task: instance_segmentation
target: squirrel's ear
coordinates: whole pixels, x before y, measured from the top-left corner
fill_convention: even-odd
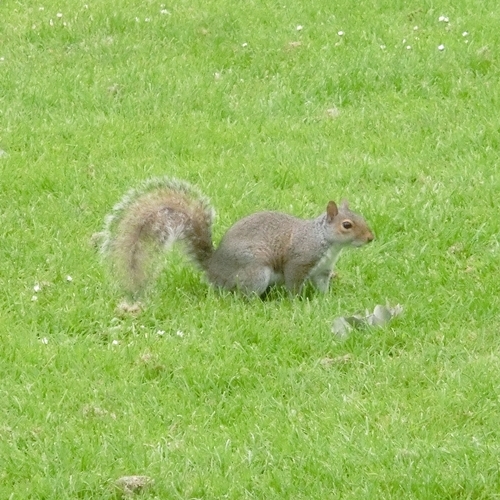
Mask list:
[[[327,218],[329,221],[333,219],[338,213],[338,208],[335,202],[333,201],[329,201],[326,212],[327,212]]]

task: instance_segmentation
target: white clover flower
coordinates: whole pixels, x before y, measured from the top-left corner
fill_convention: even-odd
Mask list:
[[[72,282],[73,280],[73,278],[69,275],[66,276],[66,281],[68,282]]]
[[[411,45],[407,45],[406,48],[407,50],[411,50],[412,46],[411,48]]]
[[[34,292],[37,293],[41,291],[42,289],[41,285],[37,283],[33,288]]]
[[[296,28],[297,31],[299,31],[303,30],[303,26],[301,25],[297,25]]]
[[[440,17],[439,15],[438,21],[441,22],[447,23],[449,22],[449,18],[446,16],[441,15]]]
[[[419,29],[418,26],[414,26],[413,29],[415,31],[417,31]]]
[[[469,35],[470,34],[466,31],[465,30],[462,34],[463,37],[465,37]]]
[[[49,342],[48,338],[44,337],[40,339],[40,342],[45,345],[47,345]]]
[[[165,335],[165,331],[163,330],[158,330],[157,333],[157,335],[161,336]]]
[[[38,296],[34,295],[33,295],[31,299],[31,301],[35,302],[36,301],[38,300]]]
[[[382,44],[381,46],[380,44],[380,48],[383,50],[387,49],[386,48],[386,45]]]
[[[166,8],[165,10],[164,8],[160,10],[160,14],[165,15],[170,14],[170,13]]]
[[[183,332],[179,330],[176,332],[176,335],[179,337],[184,337],[184,332]]]
[[[240,45],[244,48],[248,46],[248,44],[249,43],[245,42]]]
[[[445,48],[446,47],[442,44],[441,43],[438,47],[439,52],[440,51],[443,51]]]
[[[147,17],[146,19],[145,17],[145,22],[150,22],[151,20],[151,18]]]
[[[63,16],[64,15],[60,12],[59,11],[56,15],[57,18],[62,18]]]
[[[341,30],[337,32],[338,36],[344,36],[345,32]]]
[[[121,343],[117,340],[113,340],[111,344],[114,345],[118,345]]]

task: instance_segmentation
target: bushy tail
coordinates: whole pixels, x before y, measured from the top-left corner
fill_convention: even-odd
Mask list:
[[[127,293],[134,297],[142,291],[154,273],[153,264],[160,253],[177,241],[184,243],[187,254],[204,270],[213,251],[211,231],[214,212],[208,200],[193,186],[184,181],[166,178],[155,178],[147,181],[137,188],[129,191],[106,218],[101,249],[102,254],[110,259],[117,278]]]

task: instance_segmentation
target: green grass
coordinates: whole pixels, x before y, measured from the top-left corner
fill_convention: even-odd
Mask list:
[[[113,481],[124,475],[143,474],[156,482],[141,498],[203,499],[419,498],[500,499],[499,332],[500,219],[498,215],[500,132],[500,12],[496,1],[422,2],[411,8],[405,2],[231,2],[224,0],[166,3],[146,1],[33,2],[8,0],[0,4],[0,150],[0,295],[0,499],[113,499]],[[138,318],[115,317],[119,295],[90,241],[110,209],[126,189],[153,175],[176,175],[200,186],[217,208],[215,240],[238,218],[260,209],[275,209],[306,217],[318,216],[329,200],[345,198],[369,221],[378,239],[369,247],[343,254],[338,265],[339,280],[328,294],[293,300],[277,292],[267,302],[218,293],[176,255],[146,299],[146,309]],[[405,313],[386,328],[356,332],[342,343],[329,331],[333,318],[387,302],[403,304]]]

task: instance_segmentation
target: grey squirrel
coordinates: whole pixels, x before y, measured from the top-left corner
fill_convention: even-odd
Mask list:
[[[127,293],[134,298],[144,289],[152,274],[151,264],[156,256],[178,241],[184,244],[185,251],[205,273],[210,283],[225,290],[238,290],[247,295],[263,295],[270,286],[283,284],[293,294],[299,294],[308,280],[322,293],[328,290],[335,263],[342,249],[349,246],[359,247],[374,240],[374,236],[363,217],[351,211],[346,200],[338,207],[334,201],[329,202],[325,212],[313,219],[301,219],[284,213],[269,211],[254,213],[239,220],[224,235],[219,246],[215,248],[212,241],[212,226],[214,211],[208,199],[194,186],[184,181],[166,178],[155,178],[147,181],[138,188],[129,191],[106,218],[101,252],[111,260],[118,278]]]

